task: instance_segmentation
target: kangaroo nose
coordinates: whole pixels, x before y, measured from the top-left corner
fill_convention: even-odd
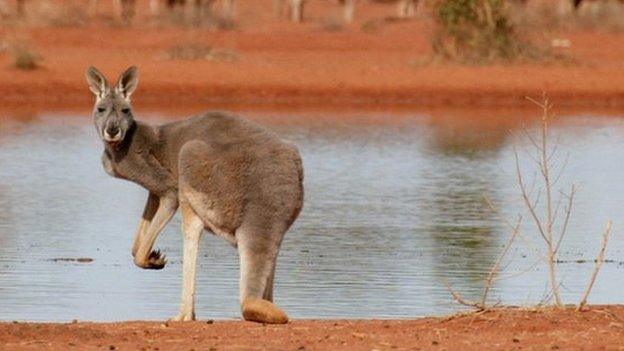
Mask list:
[[[119,128],[116,126],[111,126],[107,128],[106,132],[109,136],[113,137],[117,135],[119,132]]]

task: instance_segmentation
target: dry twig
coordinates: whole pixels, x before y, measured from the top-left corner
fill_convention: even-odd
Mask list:
[[[586,305],[589,294],[590,294],[598,274],[602,265],[604,261],[604,257],[608,241],[612,226],[612,221],[608,220],[603,235],[600,250],[595,263],[594,269],[591,276],[588,284],[583,294],[580,302],[578,306],[577,310],[580,310]]]

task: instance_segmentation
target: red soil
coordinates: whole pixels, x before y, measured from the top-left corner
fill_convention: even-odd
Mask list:
[[[224,321],[179,323],[145,322],[57,324],[11,323],[0,324],[0,349],[13,350],[87,350],[91,349],[130,350],[387,350],[573,350],[621,350],[624,346],[624,306],[594,306],[589,311],[577,312],[572,309],[559,310],[553,309],[503,309],[477,314],[460,315],[444,318],[429,318],[410,320],[309,320],[293,321],[286,325],[265,325],[247,322]]]
[[[94,23],[79,27],[20,25],[4,26],[0,31],[6,38],[29,38],[43,58],[41,69],[23,72],[13,67],[9,49],[0,54],[0,101],[6,107],[26,105],[45,109],[87,105],[91,98],[84,81],[84,70],[89,65],[95,65],[113,80],[120,71],[133,63],[141,69],[141,84],[134,100],[139,104],[170,106],[215,104],[281,106],[393,106],[402,105],[410,108],[428,106],[509,106],[526,105],[525,95],[537,96],[545,90],[560,105],[595,108],[624,106],[624,35],[606,32],[540,33],[539,41],[548,43],[555,38],[570,39],[571,47],[563,52],[572,58],[571,62],[537,63],[469,67],[459,65],[432,63],[429,41],[431,27],[424,18],[406,21],[386,20],[396,11],[393,5],[364,3],[358,9],[357,22],[335,30],[337,8],[333,1],[310,1],[307,22],[300,24],[274,19],[267,0],[239,1],[238,28],[228,31],[166,25],[148,20],[146,1],[139,1],[139,15],[133,26],[110,25],[105,18],[106,8]],[[220,52],[210,59],[191,60],[171,59],[170,54],[176,48],[212,48]]]

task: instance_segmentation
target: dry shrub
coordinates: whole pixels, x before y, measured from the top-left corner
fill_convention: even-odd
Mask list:
[[[488,62],[500,60],[511,60],[517,57],[522,50],[514,28],[508,16],[505,0],[436,0],[433,6],[433,10],[436,27],[433,43],[434,52],[444,58],[456,61],[473,63]]]
[[[382,28],[383,24],[381,21],[375,20],[369,20],[364,22],[363,22],[360,27],[360,31],[367,33],[375,33],[379,31]]]
[[[542,109],[541,128],[537,133],[533,134],[526,130],[518,137],[528,145],[525,149],[527,157],[533,162],[535,178],[531,181],[526,179],[520,165],[519,154],[514,147],[516,179],[524,207],[534,231],[538,233],[537,241],[521,232],[522,215],[514,222],[508,220],[489,199],[485,198],[492,210],[500,215],[502,221],[510,229],[511,234],[501,253],[485,279],[483,293],[480,300],[470,300],[465,298],[447,283],[447,287],[456,301],[461,304],[479,310],[487,310],[497,305],[488,304],[488,294],[497,280],[514,276],[514,273],[501,278],[502,264],[517,238],[520,238],[535,251],[538,261],[527,270],[519,272],[521,274],[534,268],[541,261],[545,262],[548,269],[549,296],[556,307],[565,307],[564,302],[561,296],[561,282],[558,277],[557,271],[562,245],[566,236],[573,209],[577,187],[573,183],[568,191],[556,190],[557,184],[566,167],[567,159],[556,168],[557,143],[551,143],[550,123],[553,117],[552,110],[553,106],[545,93],[542,101],[530,100]],[[585,307],[602,265],[605,261],[605,253],[612,227],[612,221],[608,220],[602,233],[600,248],[595,261],[595,265],[577,307],[579,311]]]

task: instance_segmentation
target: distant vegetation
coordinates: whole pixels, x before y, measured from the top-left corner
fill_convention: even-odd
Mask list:
[[[43,58],[33,49],[32,45],[25,41],[17,41],[12,43],[10,47],[10,51],[12,58],[13,66],[21,70],[33,70],[39,67],[39,63]]]
[[[434,26],[431,44],[435,58],[467,64],[487,64],[492,62],[526,60],[543,62],[552,60],[574,62],[568,55],[571,44],[565,33],[578,28],[595,30],[624,31],[624,0],[583,1],[579,7],[571,0],[373,0],[393,7],[398,5],[394,14],[380,12],[372,18],[363,11],[356,10],[372,5],[368,1],[345,0],[325,1],[327,8],[324,15],[303,18],[303,3],[322,3],[322,0],[273,0],[275,7],[274,19],[284,21],[288,19],[310,23],[316,21],[324,32],[352,31],[355,27],[368,34],[378,33],[384,26],[399,25],[412,20]],[[245,7],[247,2],[231,0],[194,1],[186,0],[172,1],[156,0],[148,2],[137,2],[127,1],[125,6],[110,6],[110,2],[92,0],[87,3],[77,0],[48,2],[26,1],[10,2],[0,0],[0,26],[7,28],[23,28],[27,26],[75,27],[97,24],[112,26],[146,26],[151,28],[171,25],[199,27],[209,30],[230,30],[239,28],[239,20],[245,28],[254,28],[259,18],[269,18]],[[36,67],[36,56],[31,56],[28,51],[21,49],[15,52],[17,67]],[[204,57],[211,53],[175,49],[170,56],[194,59],[198,56]],[[555,33],[547,38],[543,33]],[[268,6],[264,11],[271,13]]]
[[[197,42],[191,43],[181,43],[170,48],[167,53],[167,59],[174,60],[199,60],[222,61],[230,62],[238,60],[240,55],[233,50],[222,48],[217,48]]]
[[[471,63],[489,62],[500,60],[513,60],[523,53],[521,42],[510,19],[505,0],[435,0],[433,4],[433,13],[436,24],[436,29],[432,43],[435,54],[447,59]]]

